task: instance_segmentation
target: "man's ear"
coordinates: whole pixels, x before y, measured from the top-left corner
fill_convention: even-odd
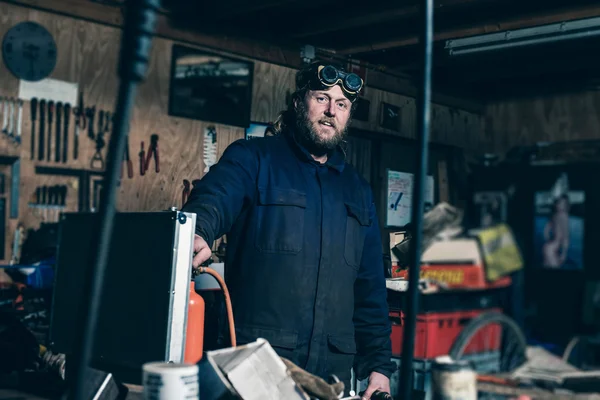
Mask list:
[[[298,106],[298,102],[299,100],[297,96],[294,96],[293,101],[294,109],[297,110]]]

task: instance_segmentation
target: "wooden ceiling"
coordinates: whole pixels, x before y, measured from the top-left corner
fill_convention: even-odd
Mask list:
[[[329,57],[342,61],[353,59],[368,63],[368,85],[410,95],[416,95],[420,70],[419,33],[421,27],[420,2],[416,0],[393,1],[389,0],[372,1],[366,0],[355,3],[326,0],[163,0],[157,28],[157,36],[199,45],[295,68],[301,65],[300,48],[305,45],[315,46],[319,58]],[[435,101],[468,109],[479,108],[487,101],[559,91],[600,87],[600,38],[568,40],[557,44],[538,45],[461,57],[450,57],[444,47],[446,40],[600,16],[600,3],[596,0],[434,0],[434,81]],[[0,0],[24,6],[58,13],[114,26],[122,26],[124,0]]]
[[[483,101],[542,92],[596,86],[600,76],[599,39],[573,40],[557,45],[536,46],[467,57],[449,57],[444,45],[446,40],[585,18],[600,16],[600,2],[587,0],[547,0],[543,2],[516,0],[434,0],[435,51],[434,56],[434,88],[455,95],[460,95]],[[252,38],[299,50],[304,45],[316,46],[320,55],[326,54],[339,59],[360,59],[370,64],[372,69],[414,77],[418,75],[420,63],[418,41],[421,23],[419,1],[363,1],[351,7],[349,2],[325,0],[223,0],[215,1],[163,0],[163,5],[170,15],[174,24],[203,33],[226,34],[230,37]]]

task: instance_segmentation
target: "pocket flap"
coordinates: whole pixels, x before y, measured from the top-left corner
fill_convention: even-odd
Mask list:
[[[265,188],[259,188],[259,203],[263,205],[282,205],[302,207],[306,208],[306,194],[302,192],[291,189]]]
[[[356,354],[357,349],[356,348],[355,338],[353,336],[337,335],[328,335],[328,343],[339,352],[347,354]]]
[[[361,226],[371,226],[371,221],[369,213],[369,209],[354,203],[345,202],[346,207],[349,215],[350,215],[357,219]]]
[[[248,343],[256,341],[257,338],[262,338],[268,341],[271,346],[289,349],[293,350],[297,347],[298,333],[295,331],[272,328],[252,326],[245,326],[241,327],[236,327],[236,334],[237,340],[241,343]]]

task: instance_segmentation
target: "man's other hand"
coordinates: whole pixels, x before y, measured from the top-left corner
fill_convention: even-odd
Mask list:
[[[193,268],[197,268],[203,263],[211,257],[212,253],[211,249],[203,238],[196,234],[194,240],[194,257],[192,262]]]
[[[385,393],[390,393],[390,383],[389,378],[382,374],[377,372],[372,372],[369,377],[369,383],[367,388],[361,398],[363,400],[367,400],[371,399],[371,395],[377,390]]]

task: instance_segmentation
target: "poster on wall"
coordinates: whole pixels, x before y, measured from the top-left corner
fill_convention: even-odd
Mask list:
[[[476,214],[476,219],[479,228],[487,228],[507,221],[507,196],[505,192],[497,191],[484,191],[480,192],[476,192],[474,195],[473,201]]]
[[[569,189],[567,175],[563,174],[559,178],[553,188],[547,191],[539,191],[535,193],[535,255],[536,265],[545,268],[567,270],[583,270],[584,216],[585,192]]]
[[[387,200],[386,227],[403,227],[411,221],[412,205],[412,197],[414,182],[414,174],[389,170],[387,172]],[[434,204],[434,181],[433,176],[427,176],[425,191],[425,200],[424,207],[425,211],[429,210]]]

